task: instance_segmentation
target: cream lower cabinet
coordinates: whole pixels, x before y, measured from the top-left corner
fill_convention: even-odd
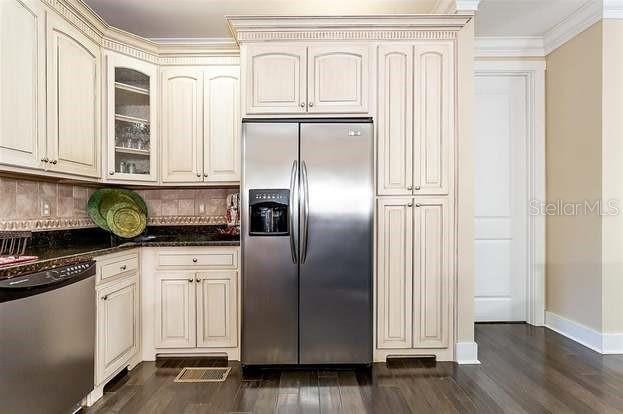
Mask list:
[[[451,228],[448,199],[444,197],[423,197],[419,198],[404,197],[400,198],[384,198],[378,200],[377,267],[377,349],[429,349],[448,348],[451,329],[450,311],[453,295],[450,276],[452,272],[451,247]]]
[[[236,347],[238,341],[237,314],[237,271],[216,270],[204,272],[166,271],[157,273],[155,324],[156,348],[191,348]]]
[[[454,45],[452,41],[422,41],[413,44],[397,43],[382,44],[378,50],[378,103],[377,126],[378,146],[377,195],[444,195],[449,193],[453,158],[454,124]]]
[[[237,66],[207,67],[205,68],[188,68],[180,67],[166,68],[162,70],[162,158],[162,181],[166,183],[194,183],[198,182],[217,183],[238,182],[240,178],[240,153],[239,70]]]

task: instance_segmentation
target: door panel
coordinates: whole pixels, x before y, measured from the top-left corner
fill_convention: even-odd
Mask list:
[[[526,161],[527,119],[526,82],[524,77],[493,75],[476,77],[476,89],[475,182],[475,315],[476,321],[526,321],[527,247],[527,170]]]
[[[206,70],[205,77],[205,112],[204,121],[205,127],[204,158],[203,172],[205,181],[209,182],[240,181],[240,126],[239,99],[240,95],[239,86],[239,67],[221,67]]]
[[[397,348],[411,348],[412,344],[413,288],[413,198],[379,198],[378,202],[377,267],[377,347],[382,349]]]
[[[250,123],[243,123],[243,154],[244,164],[241,197],[242,224],[241,229],[243,289],[243,317],[242,362],[246,364],[296,364],[298,360],[298,265],[293,262],[289,236],[249,236],[249,214],[248,201],[249,189],[289,189],[293,164],[298,158],[299,127],[297,123]],[[295,218],[298,213],[298,199],[294,197],[293,213]],[[298,226],[296,222],[291,230],[294,236],[298,235]]]
[[[63,19],[52,13],[47,13],[48,60],[48,142],[47,151],[50,161],[47,165],[51,169],[61,172],[96,177],[100,176],[99,166],[100,108],[99,80],[100,52],[97,45]]]
[[[156,339],[155,344],[157,348],[194,348],[196,344],[196,338],[195,277],[194,273],[160,273],[156,275],[158,282],[156,289]]]
[[[449,314],[451,297],[450,280],[450,230],[448,210],[448,203],[446,198],[415,198],[414,227],[414,274],[413,289],[414,347],[431,348],[446,348],[449,344]]]
[[[363,363],[371,361],[372,338],[371,307],[373,185],[372,173],[373,157],[372,124],[322,123],[302,123],[301,128],[301,194],[306,193],[300,216],[301,227],[300,294],[300,364],[339,363]],[[305,222],[308,230],[305,238]]]
[[[45,95],[45,35],[44,31],[45,27],[42,8],[39,0],[6,0],[0,2],[0,163],[22,167],[43,168],[40,158],[43,158],[45,151]]]
[[[197,347],[236,347],[238,330],[237,317],[237,272],[229,271],[212,271],[196,275],[199,281],[197,295]]]
[[[247,49],[246,74],[246,97],[247,101],[246,108],[248,114],[291,113],[297,113],[306,112],[307,64],[307,48],[303,46],[264,46],[248,45]]]
[[[377,129],[378,133],[378,195],[411,195],[413,187],[413,59],[413,46],[408,44],[391,44],[379,46],[379,96]]]
[[[415,78],[414,83],[414,95],[415,99],[414,108],[414,184],[415,194],[448,194],[452,157],[452,143],[454,139],[454,83],[453,52],[452,43],[448,42],[420,44],[415,46],[414,59]]]
[[[203,180],[203,92],[203,71],[199,69],[176,68],[163,70],[162,75],[162,182],[194,182]]]
[[[309,46],[308,71],[308,111],[316,113],[368,113],[369,54],[368,47],[351,45],[343,46]]]

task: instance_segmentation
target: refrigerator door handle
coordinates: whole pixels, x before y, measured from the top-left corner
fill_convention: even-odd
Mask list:
[[[308,181],[307,168],[304,160],[302,163],[302,179],[303,191],[302,193],[304,198],[303,203],[303,217],[301,240],[301,264],[304,264],[306,260],[308,247],[309,217],[309,198]]]
[[[297,259],[298,255],[296,251],[295,233],[294,228],[295,220],[294,213],[295,193],[297,181],[298,171],[298,162],[295,160],[292,165],[290,181],[289,209],[289,219],[290,241],[291,254],[293,263],[297,265]]]

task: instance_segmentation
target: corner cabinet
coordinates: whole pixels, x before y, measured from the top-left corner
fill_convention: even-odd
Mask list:
[[[443,195],[449,192],[453,159],[454,121],[454,45],[452,41],[423,41],[415,44],[391,43],[379,46],[378,59],[378,107],[377,122],[378,146],[377,195]]]
[[[273,45],[261,45],[255,44],[243,45],[242,60],[245,83],[246,114],[303,114],[307,113],[328,114],[365,114],[369,112],[370,74],[371,67],[370,48],[367,44],[341,44],[337,43],[306,46],[285,44]]]
[[[449,347],[452,327],[450,310],[452,306],[453,290],[451,284],[452,265],[451,248],[451,221],[447,197],[393,198],[378,199],[377,209],[378,213],[377,304],[377,349],[436,349]]]
[[[106,147],[107,161],[107,170],[104,175],[107,180],[138,181],[156,182],[158,178],[157,173],[157,76],[158,72],[156,66],[127,56],[111,52],[105,54],[106,64],[107,143]]]
[[[194,183],[198,182],[217,183],[240,182],[240,151],[239,66],[215,66],[206,68],[189,68],[179,67],[162,69],[162,183]]]
[[[56,14],[47,11],[46,15],[47,59],[47,145],[43,161],[48,170],[58,172],[100,178],[100,99],[100,47],[71,24]]]

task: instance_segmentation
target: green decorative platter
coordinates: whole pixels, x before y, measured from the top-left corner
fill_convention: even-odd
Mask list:
[[[147,216],[148,212],[147,207],[144,201],[139,195],[132,191],[124,189],[110,188],[105,188],[95,191],[88,201],[87,207],[87,211],[92,220],[100,227],[105,230],[111,231],[106,219],[108,210],[115,205],[122,202],[128,203],[134,206],[136,210]]]
[[[126,202],[119,202],[108,208],[106,215],[106,220],[111,232],[120,237],[125,238],[132,238],[137,236],[145,230],[146,226],[146,215],[137,209],[134,204]]]

